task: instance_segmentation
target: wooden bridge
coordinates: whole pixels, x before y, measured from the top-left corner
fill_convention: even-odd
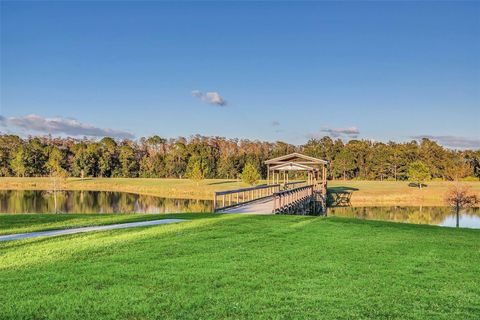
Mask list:
[[[325,167],[326,161],[302,155],[297,153],[296,153],[266,161],[268,171],[267,180],[267,184],[255,187],[224,191],[215,192],[214,197],[214,211],[224,213],[245,213],[268,214],[290,214],[313,215],[324,214],[326,207],[326,172]],[[288,182],[289,177],[288,171],[307,171],[307,181],[300,181]],[[322,165],[321,171],[322,173],[320,181],[320,170],[319,165]],[[282,172],[283,174],[283,183],[280,183]]]

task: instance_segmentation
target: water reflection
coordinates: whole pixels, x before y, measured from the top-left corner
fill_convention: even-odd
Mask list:
[[[328,215],[359,218],[363,219],[392,221],[408,223],[438,225],[452,227],[456,227],[456,213],[452,208],[446,207],[334,207],[328,209]],[[480,229],[480,208],[465,209],[460,211],[459,220],[459,227],[472,228]]]
[[[62,191],[56,193],[57,207],[55,211],[55,196],[53,192],[45,191],[21,190],[9,190],[5,191],[0,191],[0,213],[52,213],[56,212],[65,213],[157,213],[180,212],[212,212],[212,201],[205,200],[173,199],[119,192],[91,191]]]
[[[15,190],[8,190],[0,192],[0,213],[52,213],[56,211],[62,213],[163,213],[186,212],[212,212],[213,202],[208,200],[175,199],[119,192],[91,191],[62,191],[56,193],[57,201],[57,211],[55,205],[54,193],[49,191]],[[364,219],[394,221],[399,222],[436,225],[454,227],[456,223],[456,214],[450,207],[333,207],[328,209],[328,215],[360,218]],[[460,210],[459,223],[460,227],[480,229],[480,208]]]

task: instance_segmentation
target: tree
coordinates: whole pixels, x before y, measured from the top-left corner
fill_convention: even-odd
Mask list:
[[[390,166],[389,162],[390,150],[389,146],[382,143],[378,143],[373,146],[373,150],[371,152],[372,158],[369,162],[370,167],[370,172],[369,179],[379,179],[382,181],[387,177],[390,171]]]
[[[117,144],[112,138],[106,137],[100,141],[101,151],[101,155],[98,160],[99,174],[102,177],[109,177],[113,176],[115,172],[115,168],[118,167],[118,163]]]
[[[16,152],[10,162],[10,165],[14,173],[17,177],[24,177],[27,171],[25,159],[25,153],[24,148],[22,145]]]
[[[84,139],[41,137],[32,137],[25,139],[12,135],[0,135],[0,176],[50,176],[50,168],[48,164],[52,147],[61,149],[61,166],[72,176],[109,177],[173,177],[182,178],[189,174],[197,160],[201,159],[203,173],[205,178],[237,178],[248,163],[256,167],[261,177],[267,174],[264,160],[296,151],[315,157],[327,160],[329,164],[328,177],[348,179],[393,179],[404,180],[408,178],[408,164],[421,160],[427,167],[432,178],[455,180],[465,178],[480,178],[480,150],[455,151],[446,149],[434,142],[427,139],[402,143],[388,142],[387,144],[363,140],[352,140],[345,144],[341,139],[333,140],[329,137],[309,140],[306,144],[299,146],[292,145],[279,141],[274,143],[261,141],[230,139],[219,137],[207,137],[198,135],[188,138],[179,137],[166,140],[158,136],[142,138],[137,141],[124,140],[119,142],[107,136],[99,141]]]
[[[459,181],[461,179],[470,175],[473,175],[473,169],[468,162],[464,159],[457,159],[459,158],[448,161],[448,165],[445,169],[445,177],[449,180],[455,181]]]
[[[72,148],[73,155],[72,174],[74,176],[80,177],[83,179],[87,165],[86,162],[86,144],[82,142],[75,144]]]
[[[185,139],[183,138],[178,138],[172,142],[170,150],[166,156],[165,161],[165,168],[167,177],[175,177],[182,178],[186,173],[188,161],[188,151],[186,150]]]
[[[479,202],[479,198],[475,194],[471,193],[471,191],[469,187],[462,185],[457,185],[450,188],[447,192],[445,196],[445,200],[449,206],[454,207],[456,214],[456,226],[459,227],[459,213],[460,209],[475,206]]]
[[[48,171],[52,180],[52,184],[54,199],[54,209],[56,214],[58,212],[57,205],[57,199],[58,179],[64,179],[68,176],[68,172],[62,167],[62,164],[64,157],[60,149],[54,146],[49,148],[50,149],[48,153],[48,159],[45,165],[46,170]]]
[[[59,148],[55,147],[51,147],[49,152],[47,153],[49,154],[47,162],[45,163],[45,167],[48,172],[49,172],[50,176],[67,176],[67,171],[63,168],[64,156]]]
[[[149,153],[157,153],[161,152],[162,155],[164,155],[166,151],[165,148],[166,139],[162,138],[157,135],[156,135],[149,137],[146,141],[146,142],[149,148]]]
[[[417,183],[418,187],[421,189],[424,182],[429,180],[431,177],[429,169],[426,164],[421,161],[415,161],[410,164],[408,168],[408,176],[409,180],[414,182]]]
[[[123,177],[136,177],[138,173],[138,163],[135,157],[135,153],[133,148],[131,146],[127,145],[123,145],[120,149],[119,159],[121,167],[121,173]]]
[[[217,174],[219,178],[225,178],[229,179],[231,178],[235,178],[238,176],[238,172],[237,168],[238,162],[235,156],[231,155],[232,156],[227,156],[225,155],[220,158],[218,162],[217,169]]]
[[[347,171],[348,172],[352,170],[355,169],[355,160],[354,156],[350,151],[350,150],[345,147],[344,147],[336,157],[334,161],[334,170],[336,174],[336,176],[341,175],[343,175],[343,180],[346,180],[347,175]]]
[[[195,161],[194,162],[188,174],[188,178],[196,182],[197,186],[199,183],[199,182],[205,178],[205,171],[202,165],[202,161],[199,159]]]
[[[257,184],[259,179],[260,179],[260,175],[256,167],[251,163],[247,163],[244,168],[241,175],[242,181],[250,185],[254,185]]]
[[[11,164],[12,160],[19,148],[23,147],[23,140],[17,136],[13,135],[0,135],[0,176],[6,177],[14,174]]]
[[[25,146],[24,151],[24,158],[26,169],[26,176],[42,176],[49,173],[45,169],[45,163],[47,159],[45,144],[37,137],[31,138]]]
[[[388,158],[388,164],[390,165],[391,171],[393,175],[394,180],[397,181],[399,177],[403,178],[405,167],[406,158],[404,152],[404,145],[398,145],[393,142],[389,142],[388,146],[390,150]]]

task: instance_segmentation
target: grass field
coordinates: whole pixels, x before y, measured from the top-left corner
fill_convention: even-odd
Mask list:
[[[214,217],[213,215],[197,213],[191,214],[170,214],[167,216],[164,214],[160,215],[156,214],[92,214],[87,214],[0,214],[0,235],[41,231],[90,226],[114,224],[115,223],[123,223],[152,220],[174,217],[191,219],[199,216]]]
[[[329,181],[329,190],[332,191],[344,190],[352,192],[351,199],[351,204],[355,206],[445,206],[444,196],[448,189],[455,184],[455,182],[439,181],[435,181],[427,182],[427,186],[421,189],[409,186],[409,182],[405,181]],[[463,184],[470,186],[472,191],[480,195],[480,182],[460,182]]]
[[[286,216],[212,215],[181,215],[193,220],[178,224],[0,243],[0,302],[2,319],[217,319],[222,318],[317,319],[478,319],[480,312],[480,240],[480,230],[469,230],[334,218]],[[14,232],[65,226],[71,227],[95,223],[111,223],[133,219],[143,219],[147,216],[112,215],[107,217],[98,215],[0,215],[0,229],[3,234]],[[152,220],[160,216],[148,215]]]
[[[198,182],[198,183],[188,179],[164,179],[142,178],[87,178],[83,180],[78,178],[69,178],[62,182],[60,187],[66,190],[116,191],[137,193],[163,197],[188,199],[192,198],[197,199],[212,200],[214,191],[242,188],[248,185],[236,180],[208,179]],[[40,190],[51,189],[53,184],[51,178],[0,178],[0,190],[12,190],[16,189],[25,190]]]

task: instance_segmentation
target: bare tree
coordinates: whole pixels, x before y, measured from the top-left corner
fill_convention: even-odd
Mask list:
[[[457,184],[448,190],[445,196],[445,201],[456,210],[456,227],[459,227],[459,213],[460,209],[465,208],[472,207],[479,203],[479,199],[476,194],[473,194],[468,186],[462,185]]]

